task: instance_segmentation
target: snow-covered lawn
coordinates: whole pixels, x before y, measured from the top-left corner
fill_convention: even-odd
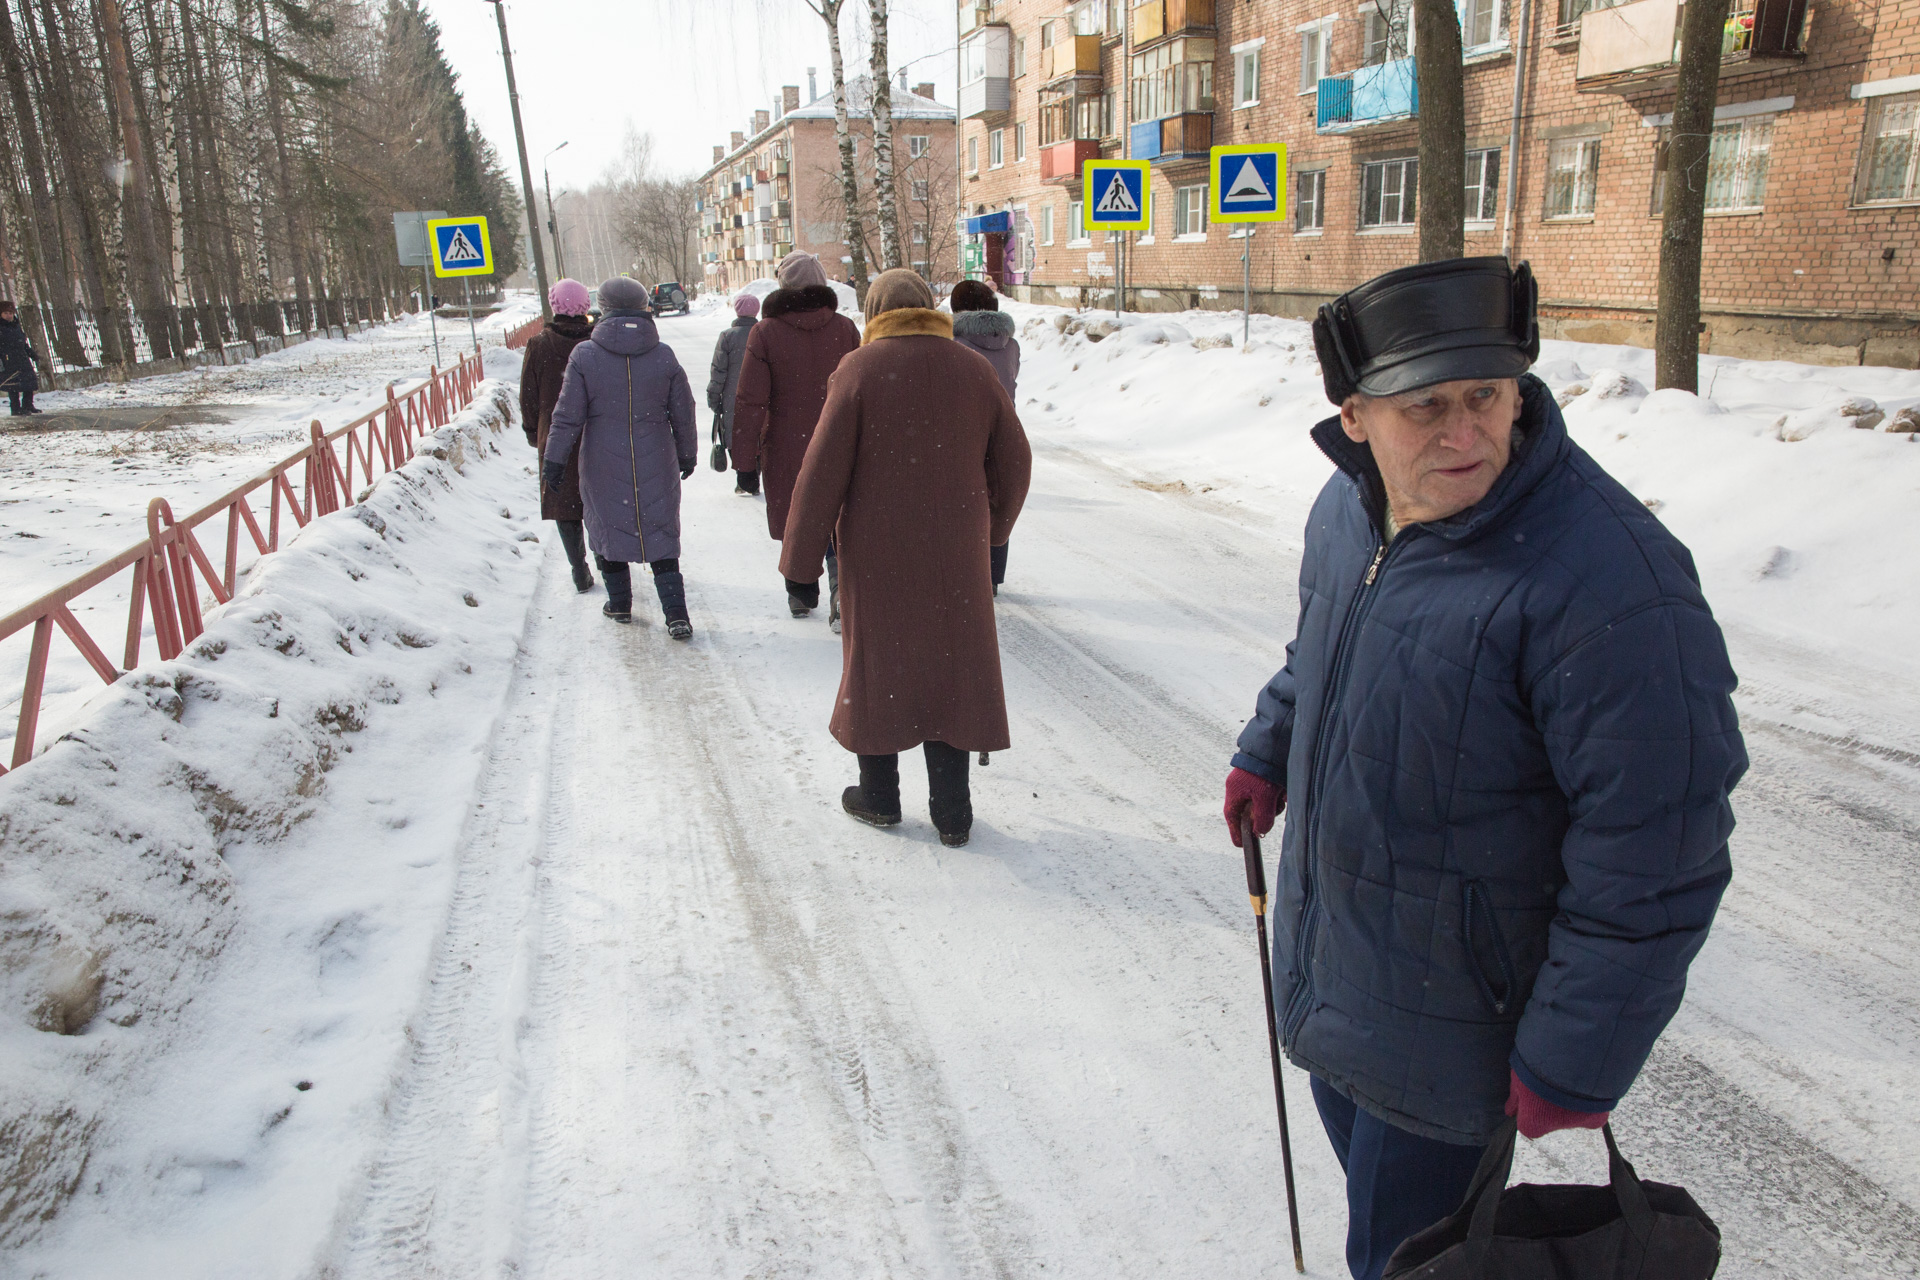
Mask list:
[[[858,828],[837,811],[854,764],[824,732],[840,654],[822,619],[787,618],[763,508],[701,465],[684,498],[693,644],[667,642],[641,574],[635,628],[614,628],[573,588],[534,503],[531,450],[485,410],[418,461],[260,566],[199,645],[98,695],[69,740],[0,784],[0,1219],[1,1271],[31,1276],[1274,1276],[1289,1267],[1254,946],[1238,857],[1220,830],[1218,790],[1233,736],[1291,636],[1302,521],[1330,467],[1306,437],[1326,406],[1304,325],[1258,317],[1247,353],[1231,315],[1129,316],[1101,343],[1055,327],[1103,318],[1017,305],[1026,351],[1019,402],[1038,460],[999,615],[1015,747],[975,771],[975,841],[945,851],[925,821],[916,760],[902,761],[909,821],[894,833]],[[1889,418],[1920,401],[1920,373],[1708,361],[1706,398],[1645,394],[1647,353],[1549,343],[1539,371],[1564,396],[1573,433],[1690,543],[1733,648],[1754,769],[1736,796],[1735,881],[1680,1016],[1615,1119],[1642,1175],[1688,1185],[1726,1230],[1725,1277],[1910,1276],[1920,1272],[1920,943],[1920,687],[1904,654],[1917,615],[1894,541],[1920,487],[1920,451],[1904,436],[1840,426],[1847,397],[1871,397]],[[1287,1075],[1311,1275],[1343,1276],[1341,1184],[1299,1072]],[[1591,1135],[1558,1135],[1521,1153],[1521,1177],[1595,1182],[1604,1168]],[[661,328],[700,390],[727,300],[704,298]]]

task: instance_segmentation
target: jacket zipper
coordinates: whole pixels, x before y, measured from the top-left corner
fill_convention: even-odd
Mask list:
[[[1290,1047],[1311,1005],[1312,987],[1310,960],[1317,924],[1317,897],[1314,870],[1317,856],[1319,821],[1318,799],[1327,767],[1324,749],[1328,726],[1337,708],[1350,670],[1350,643],[1370,608],[1372,590],[1392,545],[1382,539],[1350,604],[1335,646],[1335,674],[1323,704],[1314,742],[1314,768],[1309,781],[1306,809],[1308,824],[1304,871],[1305,886],[1301,927],[1295,941],[1295,967],[1301,978],[1290,999],[1285,1014],[1282,1039]]]
[[[637,485],[637,447],[635,442],[631,378],[631,357],[627,357],[625,362],[627,389],[627,412],[629,432],[630,475],[632,484],[635,511],[636,535],[639,542],[642,562],[647,562],[643,523]]]

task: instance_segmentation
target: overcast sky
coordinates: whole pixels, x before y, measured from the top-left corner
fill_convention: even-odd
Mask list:
[[[534,184],[540,187],[542,155],[564,141],[570,144],[547,161],[555,188],[589,185],[617,157],[627,121],[652,134],[663,165],[694,174],[711,163],[711,147],[745,125],[756,108],[768,108],[782,84],[798,84],[805,99],[806,68],[817,67],[820,92],[830,89],[826,29],[801,0],[519,0],[506,6]],[[444,49],[459,79],[466,104],[517,182],[517,159],[493,5],[483,0],[425,0],[442,31]],[[940,102],[954,103],[954,0],[893,0],[889,47],[895,79],[907,63],[911,82],[934,81]],[[866,0],[847,0],[841,26],[849,78],[867,68]]]

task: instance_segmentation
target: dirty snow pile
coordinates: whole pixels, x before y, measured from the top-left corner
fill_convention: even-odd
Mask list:
[[[1920,627],[1920,602],[1907,573],[1888,573],[1889,530],[1920,505],[1920,371],[1702,358],[1701,396],[1675,390],[1652,391],[1652,352],[1635,348],[1548,341],[1535,370],[1561,401],[1571,435],[1691,547],[1717,614],[1816,646],[1842,645],[1880,656],[1906,647]],[[1244,351],[1239,313],[1122,314],[1002,303],[1019,320],[1024,356],[1018,408],[1037,442],[1081,451],[1147,480],[1274,510],[1293,530],[1332,469],[1307,432],[1329,413],[1308,324],[1255,315]]]
[[[305,527],[285,550],[256,564],[234,602],[209,613],[205,633],[176,661],[145,665],[104,692],[72,730],[30,765],[0,779],[0,1250],[35,1242],[36,1275],[184,1274],[205,1232],[250,1235],[257,1274],[296,1273],[333,1226],[397,1065],[453,879],[452,851],[513,665],[538,562],[529,453],[518,438],[513,382],[494,379],[404,467],[377,480],[359,504]],[[109,1215],[115,1240],[143,1240],[141,1257],[105,1256],[85,1246]]]

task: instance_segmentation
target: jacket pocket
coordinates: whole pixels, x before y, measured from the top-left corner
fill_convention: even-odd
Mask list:
[[[1511,954],[1492,907],[1490,895],[1483,881],[1472,879],[1465,881],[1463,889],[1463,930],[1469,965],[1483,995],[1494,1012],[1504,1016],[1510,1012],[1518,988]]]

